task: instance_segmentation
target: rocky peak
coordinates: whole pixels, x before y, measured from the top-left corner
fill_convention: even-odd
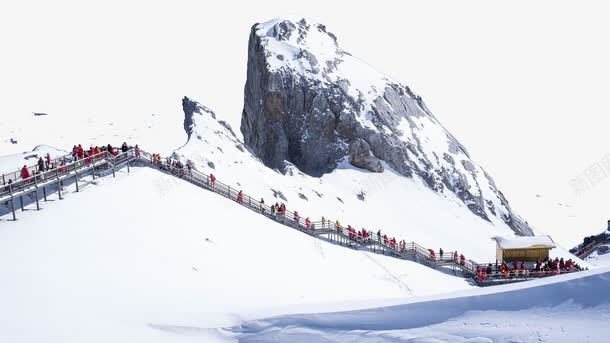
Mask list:
[[[489,175],[471,159],[465,148],[444,128],[427,107],[422,99],[407,86],[391,80],[340,48],[336,37],[322,25],[303,18],[274,19],[252,27],[249,42],[247,77],[241,127],[245,143],[268,167],[284,170],[288,161],[307,174],[317,176],[334,171],[340,161],[348,160],[354,166],[376,172],[383,172],[383,163],[406,177],[418,177],[424,180],[433,192],[454,192],[473,213],[488,221],[496,218],[510,226],[517,234],[532,235],[532,230],[513,212]]]
[[[208,108],[193,100],[192,100],[185,96],[182,100],[183,111],[185,115],[184,124],[184,128],[187,134],[189,139],[190,139],[193,129],[194,116],[198,114],[201,115],[205,114],[209,115],[214,119],[216,119],[215,113]]]

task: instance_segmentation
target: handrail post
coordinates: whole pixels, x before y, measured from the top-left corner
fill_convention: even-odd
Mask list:
[[[58,191],[59,199],[62,200],[62,191],[61,193],[62,184],[61,180],[59,176],[59,168],[57,168],[56,171],[56,177],[58,181],[57,182]]]
[[[23,197],[23,195],[20,195],[20,201],[21,211],[24,212]]]
[[[111,155],[112,157],[111,156],[112,164],[112,174],[114,178],[115,176],[115,170],[116,160],[116,156]]]
[[[43,197],[45,202],[47,202],[46,186],[44,186],[42,187],[43,191]]]
[[[126,153],[126,157],[128,161],[126,164],[127,166],[127,170],[129,174],[130,172],[130,168],[129,164],[130,152],[134,150],[129,150],[131,151]]]
[[[14,198],[12,190],[12,184],[9,184],[9,191],[11,198],[11,207],[13,219],[13,221],[14,221],[18,220],[16,218],[15,209]]]
[[[78,169],[77,171],[76,165],[74,165],[75,177],[76,192],[79,192],[78,173]],[[93,160],[92,163],[94,163]]]
[[[37,177],[34,177],[35,191],[35,196],[36,206],[37,210],[40,210],[39,201],[38,192]]]

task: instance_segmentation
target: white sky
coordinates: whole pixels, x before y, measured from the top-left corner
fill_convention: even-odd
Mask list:
[[[214,2],[194,1],[106,1],[87,5],[82,1],[13,2],[0,6],[0,118],[28,115],[37,110],[58,116],[93,115],[139,120],[153,113],[168,118],[167,135],[182,133],[181,97],[187,95],[205,104],[238,129],[242,108],[249,29],[255,23],[291,13],[310,17],[326,24],[346,50],[419,93],[442,123],[468,148],[472,156],[491,173],[515,209],[539,229],[567,242],[586,233],[601,231],[609,214],[610,175],[578,197],[569,183],[610,153],[607,135],[610,107],[606,100],[610,75],[609,25],[607,5],[601,1],[514,1],[509,4],[485,1],[324,1],[310,0],[297,2],[285,1]],[[558,201],[573,207],[557,206]]]

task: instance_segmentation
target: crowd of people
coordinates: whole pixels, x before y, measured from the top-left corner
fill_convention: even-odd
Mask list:
[[[398,241],[395,237],[390,237],[378,230],[376,234],[363,228],[358,230],[349,225],[345,227],[337,220],[334,224],[323,216],[317,227],[323,229],[333,227],[338,233],[345,234],[351,239],[360,243],[366,243],[375,240],[389,248],[401,253],[407,250],[407,244],[405,240]],[[292,213],[292,218],[287,218],[287,211],[285,203],[277,203],[271,205],[268,213],[273,217],[283,221],[292,220],[295,225],[302,227],[308,230],[316,230],[316,224],[308,217],[303,219],[297,210]],[[466,261],[465,256],[456,251],[452,255],[455,262],[464,265]],[[258,202],[259,212],[266,215],[267,211],[264,199],[261,198]],[[237,203],[243,204],[244,194],[241,189],[234,198]],[[430,256],[430,260],[437,261],[436,254],[432,249],[429,249]],[[216,177],[210,173],[209,180],[213,188],[215,186]],[[444,252],[440,248],[440,258],[442,261]],[[158,155],[153,155],[153,160],[159,161]],[[251,201],[248,205],[252,206]]]
[[[65,170],[65,161],[60,161],[52,160],[50,153],[48,153],[43,157],[39,157],[36,166],[29,168],[25,165],[20,169],[19,176],[24,183],[28,183],[32,181],[35,176],[38,179],[43,179],[44,173],[50,170],[54,170],[57,166],[58,163],[60,163],[59,169]],[[14,181],[11,179],[8,180],[8,185],[12,184]]]
[[[44,155],[39,157],[35,166],[29,168],[25,163],[19,171],[19,178],[3,177],[2,180],[5,191],[9,191],[9,188],[18,181],[22,179],[23,185],[28,184],[35,180],[40,181],[44,180],[46,173],[50,171],[56,171],[63,174],[67,172],[69,163],[74,162],[77,168],[84,164],[90,164],[99,159],[104,158],[109,154],[117,156],[119,151],[110,144],[103,146],[91,146],[87,149],[84,149],[81,144],[73,146],[71,154],[57,157],[53,159],[50,153]],[[125,141],[121,146],[120,151],[126,153],[130,148]],[[140,150],[136,144],[135,149],[136,156],[140,156]]]
[[[77,162],[81,160],[85,160],[85,163],[90,163],[94,160],[101,158],[106,158],[108,153],[113,156],[117,156],[119,153],[115,147],[110,144],[103,146],[91,146],[87,149],[84,149],[81,144],[73,145],[72,152],[72,160]],[[120,149],[121,153],[126,153],[130,148],[125,141],[123,142]],[[138,157],[140,152],[138,145],[137,144],[134,148]]]
[[[523,277],[552,275],[570,271],[583,270],[574,261],[570,259],[566,261],[562,258],[541,260],[530,267],[524,262],[513,261],[511,266],[507,263],[498,264],[495,268],[492,264],[486,266],[476,266],[475,272],[478,279],[483,281],[490,277],[507,279]],[[345,227],[337,220],[334,224],[334,228],[338,233],[347,234],[348,237],[356,242],[365,243],[376,239],[380,243],[399,252],[403,252],[408,248],[405,240],[397,241],[395,237],[389,237],[380,230],[375,234],[371,231],[364,229],[358,230],[349,225]],[[466,265],[467,260],[465,256],[457,251],[451,252],[446,256],[442,248],[440,248],[438,254],[432,249],[428,250],[430,261],[434,262],[441,261],[452,262],[462,265]],[[312,230],[316,228],[308,216],[302,223],[301,217],[298,211],[294,211],[292,215],[292,219],[296,225],[303,226],[308,230]],[[271,216],[279,216],[285,219],[287,212],[285,203],[276,203],[271,205],[270,212]],[[333,223],[322,216],[320,223],[320,228],[330,228]],[[239,204],[243,203],[243,191],[240,190],[237,194],[236,200]],[[260,199],[259,204],[261,213],[266,214],[264,199]],[[470,261],[467,268],[473,267]]]
[[[486,266],[477,266],[475,271],[477,279],[482,282],[491,277],[506,279],[514,279],[534,277],[541,277],[583,270],[584,269],[571,259],[566,260],[557,257],[553,259],[547,257],[543,260],[538,260],[535,262],[517,261],[497,263],[494,265],[490,263]]]
[[[159,167],[160,169],[168,171],[179,177],[183,177],[186,175],[192,175],[192,166],[190,162],[186,163],[182,163],[179,159],[173,159],[168,156],[163,164],[162,162],[160,154],[153,153],[151,156],[151,162]],[[135,155],[139,158],[139,148]]]
[[[466,257],[462,254],[458,254],[458,251],[455,251],[449,255],[447,259],[445,258],[445,254],[443,249],[441,247],[439,250],[438,259],[436,252],[432,249],[428,249],[429,256],[429,260],[433,262],[437,261],[441,261],[458,263],[461,265],[466,265]]]

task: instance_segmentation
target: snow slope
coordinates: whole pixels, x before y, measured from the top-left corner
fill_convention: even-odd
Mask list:
[[[196,169],[206,173],[212,173],[221,181],[251,194],[263,197],[267,203],[285,202],[290,210],[298,210],[302,217],[310,216],[313,222],[323,217],[340,220],[341,224],[377,231],[381,229],[383,233],[420,244],[436,250],[442,247],[446,251],[458,251],[477,262],[495,261],[495,243],[491,238],[495,236],[514,237],[513,231],[501,221],[488,222],[474,215],[459,198],[450,192],[440,193],[432,192],[420,177],[407,178],[394,172],[386,164],[384,173],[373,173],[353,167],[346,160],[335,170],[318,178],[307,176],[292,166],[285,175],[268,168],[249,152],[235,135],[232,129],[211,110],[199,104],[198,109],[187,121],[189,136],[188,142],[174,153],[174,157],[193,164]],[[551,251],[553,255],[576,259],[561,247]]]
[[[601,246],[594,252],[586,258],[587,262],[595,266],[602,267],[610,267],[610,244]]]
[[[346,312],[326,313],[284,316],[248,322],[227,332],[228,341],[251,342],[349,342],[353,341],[364,342],[607,342],[610,335],[610,294],[607,290],[610,283],[610,269],[606,269],[512,285],[469,291],[446,298],[418,299],[414,302],[401,305]]]
[[[170,328],[177,327],[211,328],[238,325],[244,320],[290,313],[296,305],[309,307],[311,311],[365,308],[372,299],[398,301],[409,297],[471,288],[465,280],[438,272],[418,264],[348,249],[326,243],[275,223],[224,198],[149,168],[132,168],[132,174],[121,171],[116,179],[105,177],[97,185],[82,183],[81,193],[66,192],[65,200],[46,203],[41,211],[28,210],[15,222],[6,223],[7,217],[0,218],[0,274],[2,278],[0,285],[0,342],[99,342],[140,341],[151,342],[202,341],[200,336],[178,335]],[[215,334],[202,329],[203,341],[213,341]],[[356,300],[357,305],[345,305]]]

